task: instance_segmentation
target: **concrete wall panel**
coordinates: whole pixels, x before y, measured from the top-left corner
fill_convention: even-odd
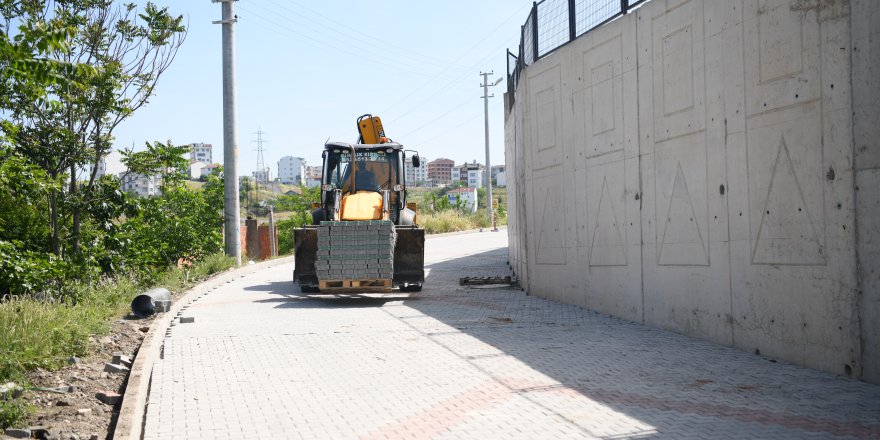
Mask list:
[[[507,120],[508,166],[518,181],[511,202],[511,254],[530,292],[770,356],[842,374],[880,381],[880,266],[878,179],[880,78],[880,3],[869,0],[652,0],[637,10],[589,33],[536,62],[522,74],[515,105]]]
[[[855,162],[857,250],[860,300],[859,313],[862,372],[866,380],[880,383],[880,309],[880,194],[877,190],[880,186],[880,88],[880,2],[872,0],[854,0],[850,2],[852,21],[851,41],[852,47],[852,92],[853,142]]]
[[[829,34],[846,33],[846,21],[840,19],[821,21],[819,8],[805,8],[803,2],[771,1],[749,4],[744,12],[746,124],[746,178],[748,182],[749,249],[737,242],[732,249],[733,297],[735,346],[842,374],[859,374],[858,347],[854,326],[855,284],[853,236],[842,232],[854,228],[853,219],[842,212],[853,212],[849,120],[835,115],[834,107],[845,104],[846,70],[823,68],[823,62],[840,63],[837,52],[847,52],[848,42],[835,40]],[[828,93],[832,85],[837,81],[837,92]]]
[[[644,196],[642,214],[645,241],[644,254],[644,314],[646,323],[691,335],[699,335],[720,343],[731,344],[728,230],[725,217],[726,207],[718,188],[725,183],[723,95],[707,86],[722,83],[723,61],[710,49],[720,45],[720,40],[706,35],[704,31],[710,19],[705,13],[704,2],[693,0],[685,2],[652,2],[638,11],[639,77],[639,87],[646,89],[641,95],[646,101],[640,101],[640,132],[648,135],[641,136],[642,170],[641,179]]]
[[[605,27],[592,32],[563,49],[571,59],[572,139],[569,155],[575,188],[572,202],[575,218],[571,219],[576,232],[571,261],[579,277],[567,289],[566,300],[604,312],[636,320],[642,320],[640,223],[639,219],[640,199],[639,193],[638,108],[635,38],[635,25]],[[620,22],[631,23],[636,17],[621,17]]]
[[[859,229],[858,251],[860,263],[859,268],[862,279],[860,286],[861,293],[860,312],[863,375],[868,381],[880,382],[880,323],[880,274],[880,192],[871,189],[880,188],[880,169],[875,169],[860,171],[857,179],[858,195]]]

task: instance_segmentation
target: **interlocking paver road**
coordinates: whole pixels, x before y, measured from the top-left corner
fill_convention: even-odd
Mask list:
[[[144,439],[214,438],[368,439],[403,438],[524,438],[880,438],[880,387],[790,365],[570,306],[528,296],[521,291],[504,288],[465,288],[457,285],[459,276],[506,275],[506,234],[487,232],[430,238],[427,243],[427,285],[420,294],[391,294],[344,297],[300,295],[292,283],[292,267],[280,265],[231,282],[199,299],[183,313],[196,321],[173,326],[164,344],[164,358],[153,368]]]

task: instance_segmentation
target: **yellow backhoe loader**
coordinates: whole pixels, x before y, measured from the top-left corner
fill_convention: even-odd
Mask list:
[[[402,145],[387,139],[379,117],[367,114],[357,119],[359,137],[357,143],[329,142],[324,145],[320,204],[314,207],[311,225],[294,229],[295,255],[294,281],[305,293],[326,292],[353,292],[386,291],[395,287],[405,291],[420,291],[424,282],[424,230],[416,225],[417,209],[414,203],[408,203],[405,173],[406,151]],[[412,165],[420,167],[418,154],[413,152]]]

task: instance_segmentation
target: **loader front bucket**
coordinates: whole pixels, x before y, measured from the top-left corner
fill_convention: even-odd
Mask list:
[[[394,261],[393,265],[394,273],[393,281],[395,285],[410,284],[416,284],[421,285],[424,281],[424,268],[425,230],[414,226],[396,226],[395,229],[397,236],[394,252]]]
[[[317,255],[318,242],[317,237],[317,229],[313,227],[294,228],[294,239],[295,265],[293,278],[294,282],[306,289],[317,288],[318,282],[315,266]]]

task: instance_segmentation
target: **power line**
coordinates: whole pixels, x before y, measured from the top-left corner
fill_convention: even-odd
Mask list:
[[[443,87],[432,94],[426,97],[421,101],[420,101],[403,113],[401,117],[395,119],[388,117],[387,120],[393,120],[396,122],[414,114],[414,111],[425,106],[426,103],[432,98],[450,89],[466,77],[470,73],[466,73],[449,82]],[[494,54],[498,49],[489,54],[473,66],[475,67],[483,62]]]
[[[423,128],[434,123],[439,120],[450,114],[456,110],[469,103],[474,97],[468,96],[467,98],[453,108],[436,117],[428,122],[400,136],[401,139],[405,139],[408,135],[418,131]]]
[[[520,15],[525,8],[526,7],[521,7],[491,31],[482,38],[469,49],[461,55],[462,58],[470,53],[511,20]],[[382,113],[386,113],[390,110],[405,101],[414,94],[418,92],[423,86],[428,84],[438,77],[448,69],[444,69],[436,75],[421,85],[417,87],[403,98],[385,109]],[[463,75],[452,80],[443,90],[447,89],[452,84],[462,79],[472,71],[476,67],[483,63],[490,55],[486,56],[473,65],[468,67]],[[441,92],[436,92],[432,97]],[[403,113],[408,114],[409,112]]]
[[[445,130],[436,134],[429,138],[420,142],[414,142],[408,144],[412,145],[419,145],[426,144],[435,140],[438,138],[458,129],[466,124],[471,123],[478,120],[478,118],[482,112],[482,111],[468,115],[470,116],[461,122],[457,124],[451,126]]]
[[[390,52],[395,52],[402,55],[407,58],[421,64],[430,64],[441,67],[452,66],[463,70],[467,68],[463,66],[458,66],[448,63],[439,63],[436,59],[424,56],[418,53],[381,39],[377,38],[375,34],[370,34],[358,31],[349,25],[335,20],[299,2],[293,2],[298,6],[299,10],[273,0],[267,0],[280,8],[286,10],[295,15],[305,19],[307,24],[311,24],[315,22],[308,16],[302,14],[300,10],[305,10],[329,23],[336,25],[330,35],[344,34],[356,37],[352,40],[360,45],[369,40],[370,45],[365,46],[373,52],[383,53]],[[375,42],[387,46],[385,47],[379,47]],[[319,29],[323,32],[327,29]]]
[[[281,30],[298,35],[334,49],[383,66],[387,68],[388,63],[378,63],[368,57],[363,59],[361,54],[357,53],[311,37],[305,34],[296,31],[256,12],[250,11],[254,15],[272,24]],[[396,120],[398,121],[414,114],[414,110],[423,106],[426,101],[450,89],[458,82],[467,76],[469,72],[465,73],[451,80],[435,92],[418,103]],[[512,14],[465,52],[462,56],[465,56],[480,47],[481,43],[485,41],[503,27],[507,22],[520,15],[523,7]],[[453,65],[445,64],[443,69],[435,74],[427,81],[390,107],[386,108],[387,111],[405,101],[420,90],[424,85],[432,82],[437,79]],[[476,63],[468,68],[471,71],[501,49],[495,48]],[[333,20],[314,10],[304,6],[302,7],[332,23],[342,24]],[[422,73],[402,68],[397,63],[395,71],[407,71],[414,74],[426,76]],[[268,0],[300,16],[291,8],[282,6],[273,0]],[[442,115],[447,115],[464,104],[462,103]],[[430,122],[436,122],[439,118],[435,118]],[[418,128],[423,128],[426,124]],[[394,119],[388,117],[385,119]]]
[[[315,38],[305,33],[299,32],[275,21],[252,10],[247,7],[243,8],[238,6],[244,11],[270,24],[283,31],[296,35],[337,51],[349,55],[349,57],[361,61],[365,61],[382,67],[386,69],[392,70],[396,73],[404,72],[420,76],[429,76],[419,71],[407,69],[398,65],[391,65],[386,62],[382,62],[368,57],[364,57],[363,53],[358,53],[329,43]]]
[[[427,97],[405,112],[404,112],[402,117],[396,119],[395,122],[405,118],[410,115],[414,114],[414,110],[423,107],[428,100],[448,90],[471,73],[466,73],[449,82],[443,87]],[[476,67],[484,62],[498,51],[505,46],[503,45],[498,48],[494,49],[472,67]],[[389,116],[388,120],[393,120]]]

